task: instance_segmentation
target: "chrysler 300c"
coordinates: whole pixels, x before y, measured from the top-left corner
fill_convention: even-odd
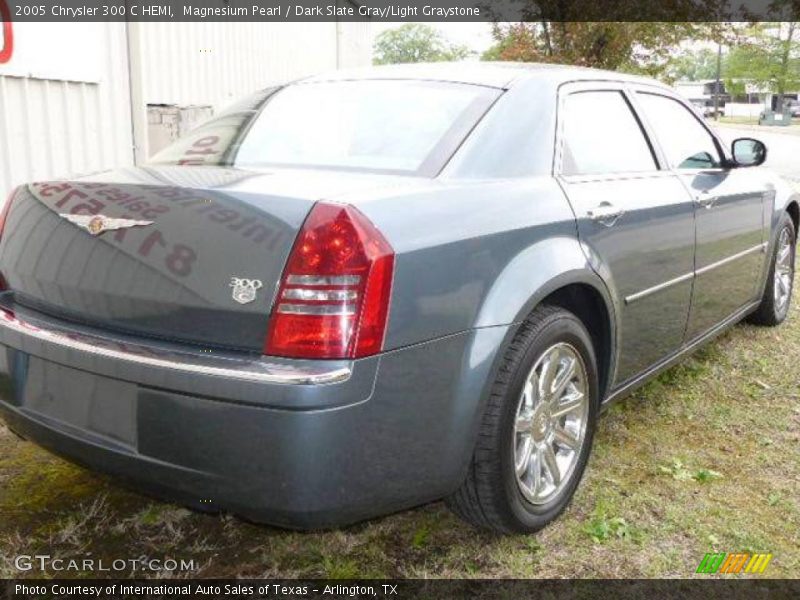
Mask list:
[[[68,180],[29,183],[14,190],[6,203],[0,231],[0,413],[13,431],[74,462],[120,477],[140,489],[202,509],[227,510],[254,520],[295,528],[318,528],[344,524],[443,498],[459,516],[480,527],[503,532],[536,531],[563,511],[583,476],[600,410],[739,320],[774,326],[786,319],[792,291],[799,196],[764,167],[766,148],[758,141],[742,137],[726,148],[691,105],[657,82],[616,73],[564,67],[487,64],[392,67],[319,76],[262,91],[212,119],[141,166]]]

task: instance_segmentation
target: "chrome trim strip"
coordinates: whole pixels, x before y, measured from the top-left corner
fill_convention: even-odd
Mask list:
[[[325,302],[338,301],[351,301],[357,298],[358,292],[354,290],[320,290],[312,288],[285,288],[282,294],[282,298],[288,300],[315,301]]]
[[[272,362],[266,357],[259,359],[236,358],[210,355],[201,356],[188,352],[161,349],[153,346],[144,346],[86,334],[49,329],[23,321],[8,311],[0,309],[0,333],[15,333],[28,340],[33,340],[98,357],[132,363],[149,367],[167,369],[193,375],[212,376],[257,383],[304,385],[342,383],[350,378],[353,370],[348,366],[329,367],[321,365],[317,368],[300,364],[296,366]]]
[[[762,243],[713,263],[696,270],[694,275],[698,276],[702,275],[717,268],[725,265],[753,253],[766,250],[767,246],[767,242]]]
[[[296,304],[280,303],[277,312],[283,314],[314,315],[337,316],[350,316],[356,314],[355,306],[351,304],[328,305]]]
[[[689,273],[680,276],[628,296],[624,298],[625,303],[629,304],[670,287],[695,278],[705,274],[715,269],[735,261],[748,255],[760,251],[766,251],[768,244],[764,242],[755,246],[730,256]]]
[[[361,280],[361,276],[355,275],[331,276],[295,275],[289,275],[287,278],[287,285],[334,286],[344,286],[359,285]]]
[[[690,280],[694,278],[694,273],[690,272],[668,281],[658,284],[654,286],[633,294],[629,296],[625,297],[625,303],[629,304],[648,296],[683,282]]]

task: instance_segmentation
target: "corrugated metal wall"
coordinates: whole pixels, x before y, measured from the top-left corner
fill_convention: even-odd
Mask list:
[[[144,94],[149,104],[209,104],[217,111],[244,95],[272,84],[339,67],[361,66],[369,63],[371,55],[368,23],[146,23],[141,26],[144,81]]]
[[[132,162],[132,138],[130,122],[130,106],[125,27],[123,23],[94,24],[106,50],[103,56],[99,81],[90,83],[62,80],[0,75],[0,205],[4,202],[8,191],[18,183],[66,175],[92,172]]]
[[[85,48],[75,43],[71,50],[77,57],[67,57],[57,42],[40,38],[39,30],[18,31],[21,50],[27,40],[27,56],[12,57],[9,65],[17,67],[13,75],[0,73],[0,207],[13,186],[26,181],[71,176],[134,163],[128,48],[125,23],[83,24],[91,41]],[[244,95],[275,82],[284,81],[331,69],[369,64],[372,55],[369,23],[281,23],[141,23],[140,34],[144,101],[149,104],[211,105],[216,111]],[[26,76],[20,65],[27,61],[41,70],[44,63],[48,72]],[[81,60],[93,64],[91,77],[82,75]]]

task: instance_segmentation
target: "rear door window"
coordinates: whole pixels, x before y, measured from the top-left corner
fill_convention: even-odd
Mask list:
[[[651,148],[638,120],[621,91],[614,90],[577,92],[566,97],[564,108],[562,171],[563,175],[591,175],[654,171],[658,167]]]

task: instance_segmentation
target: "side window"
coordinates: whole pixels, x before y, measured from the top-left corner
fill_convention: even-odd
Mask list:
[[[641,92],[636,94],[646,119],[654,131],[671,166],[680,169],[702,169],[721,167],[721,156],[713,138],[690,110],[674,99],[659,95]]]
[[[562,171],[565,175],[582,175],[652,171],[657,169],[655,159],[638,121],[623,94],[618,91],[591,91],[573,93],[566,98],[564,110],[564,135]]]

